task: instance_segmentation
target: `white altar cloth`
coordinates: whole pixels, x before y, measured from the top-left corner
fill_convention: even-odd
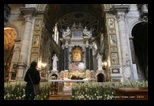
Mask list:
[[[78,80],[65,79],[63,80],[50,80],[47,82],[84,82],[88,81],[88,79]]]

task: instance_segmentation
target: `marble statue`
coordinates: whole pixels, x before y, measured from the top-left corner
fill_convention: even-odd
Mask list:
[[[53,62],[53,71],[57,71],[57,63],[58,59],[55,53],[53,57],[52,56]]]
[[[63,28],[62,35],[64,37],[66,37],[71,34],[71,30],[69,28],[68,26],[65,32]]]
[[[98,63],[98,70],[102,70],[102,56],[98,53],[97,57]]]
[[[89,37],[93,36],[92,35],[92,31],[91,30],[89,31],[88,32],[87,27],[85,27],[83,31],[83,33]]]

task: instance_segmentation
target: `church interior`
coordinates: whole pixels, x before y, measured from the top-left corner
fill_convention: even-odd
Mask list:
[[[7,82],[24,81],[25,74],[33,61],[37,62],[37,70],[40,72],[41,82],[49,82],[54,87],[58,86],[58,89],[62,89],[68,94],[73,82],[81,83],[92,82],[108,82],[117,83],[141,81],[148,81],[148,10],[148,4],[4,4],[4,83]]]

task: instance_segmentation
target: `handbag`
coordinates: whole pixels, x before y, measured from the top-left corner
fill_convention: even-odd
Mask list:
[[[29,77],[33,86],[34,92],[35,96],[36,95],[40,94],[40,85],[38,84],[33,84],[33,82],[30,76],[30,75],[29,73]]]

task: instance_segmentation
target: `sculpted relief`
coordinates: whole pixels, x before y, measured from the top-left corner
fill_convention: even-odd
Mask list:
[[[116,35],[110,35],[110,41],[111,45],[116,45],[117,43]]]
[[[33,39],[33,46],[38,46],[39,40],[39,36],[34,36]]]
[[[33,28],[37,29],[40,29],[41,27],[41,20],[40,19],[36,19],[35,22],[35,27]]]
[[[115,28],[114,19],[115,18],[109,18],[108,21],[108,25],[110,29],[111,29]]]
[[[118,54],[116,53],[111,53],[111,61],[112,65],[118,65]]]

